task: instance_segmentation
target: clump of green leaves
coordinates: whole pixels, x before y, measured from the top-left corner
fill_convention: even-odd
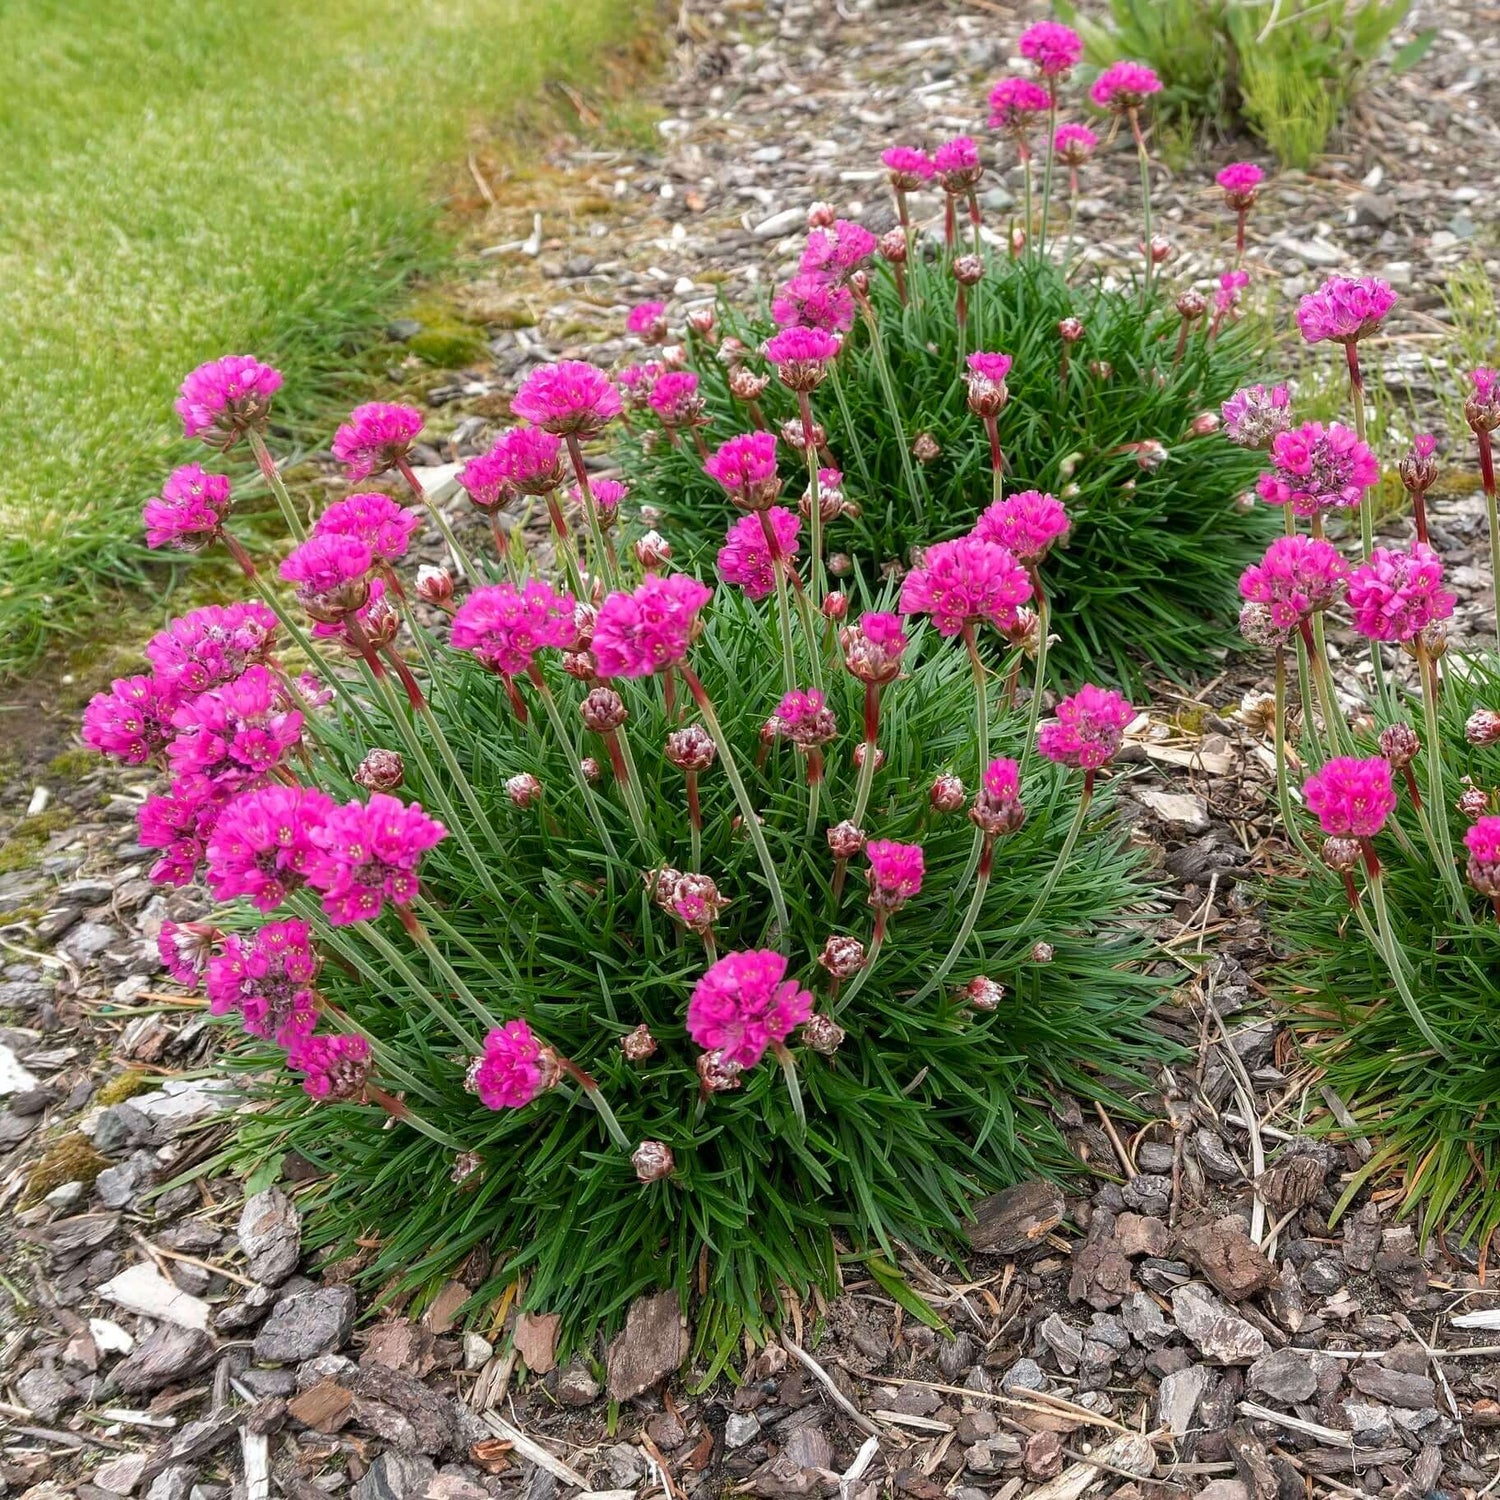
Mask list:
[[[1242,120],[1288,167],[1307,168],[1325,148],[1327,138],[1381,59],[1395,73],[1416,65],[1433,43],[1437,31],[1427,28],[1391,51],[1390,40],[1409,14],[1412,0],[1110,0],[1108,23],[1081,18],[1070,0],[1058,0],[1057,12],[1084,35],[1090,61],[1101,66],[1124,56],[1150,63],[1165,84],[1160,106],[1168,117],[1186,118],[1222,132]]]

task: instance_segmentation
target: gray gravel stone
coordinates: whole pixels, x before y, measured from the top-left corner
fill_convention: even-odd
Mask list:
[[[297,1363],[339,1349],[351,1335],[356,1309],[356,1295],[351,1287],[335,1286],[288,1296],[279,1301],[255,1339],[253,1350],[256,1361],[262,1363]]]

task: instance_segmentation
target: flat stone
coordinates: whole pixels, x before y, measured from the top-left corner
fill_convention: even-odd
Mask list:
[[[1168,792],[1147,787],[1136,793],[1136,798],[1164,823],[1195,834],[1205,832],[1211,825],[1207,805],[1203,798],[1193,794]]]
[[[1317,1389],[1317,1374],[1305,1350],[1285,1348],[1270,1353],[1257,1360],[1249,1369],[1247,1379],[1250,1388],[1283,1405],[1292,1405],[1309,1400]]]
[[[130,1495],[141,1481],[147,1462],[146,1454],[125,1454],[103,1465],[91,1476],[94,1483],[103,1489],[118,1495]]]
[[[727,1448],[734,1449],[744,1447],[756,1438],[760,1431],[760,1422],[754,1412],[734,1412],[729,1415],[726,1421],[724,1431],[724,1441]]]
[[[291,1295],[278,1302],[253,1343],[254,1360],[261,1363],[297,1363],[338,1349],[347,1341],[352,1331],[356,1310],[356,1295],[351,1287],[335,1286]]]
[[[0,1043],[0,1096],[17,1095],[34,1091],[38,1088],[38,1079],[21,1064],[14,1051],[7,1045]]]
[[[173,1382],[186,1379],[198,1373],[213,1361],[216,1351],[213,1339],[205,1330],[162,1324],[138,1344],[134,1352],[111,1370],[110,1379],[119,1390],[131,1395],[150,1394]]]
[[[607,1357],[607,1379],[610,1396],[619,1401],[631,1399],[660,1383],[679,1367],[689,1352],[687,1325],[676,1293],[668,1291],[649,1297],[638,1298],[630,1308],[624,1329],[610,1344]]]
[[[1135,1292],[1121,1303],[1120,1318],[1125,1328],[1136,1341],[1148,1347],[1154,1347],[1166,1341],[1173,1331],[1156,1301],[1145,1292]]]
[[[183,1328],[201,1331],[207,1329],[210,1311],[209,1304],[180,1290],[150,1262],[140,1262],[127,1268],[97,1288],[99,1295],[127,1310],[155,1320],[168,1322]]]
[[[1267,1352],[1264,1334],[1243,1319],[1234,1314],[1207,1290],[1191,1282],[1173,1289],[1172,1300],[1174,1318],[1182,1332],[1210,1362],[1228,1365],[1249,1364]]]
[[[560,1404],[571,1407],[584,1407],[597,1400],[602,1389],[587,1367],[580,1361],[575,1359],[558,1374],[555,1393]]]
[[[184,1465],[173,1465],[164,1470],[153,1479],[147,1492],[147,1500],[188,1500],[196,1476],[194,1468]]]
[[[422,1455],[390,1450],[376,1458],[362,1478],[354,1485],[351,1492],[355,1500],[418,1500],[425,1496],[436,1472],[434,1462]]]
[[[78,1397],[72,1386],[54,1371],[46,1367],[37,1367],[23,1374],[16,1382],[16,1392],[30,1412],[43,1423],[52,1424],[58,1419],[65,1407],[76,1402]]]
[[[301,1236],[301,1218],[296,1206],[284,1192],[273,1186],[254,1195],[244,1203],[237,1229],[238,1243],[245,1257],[247,1273],[261,1283],[274,1286],[285,1280],[296,1268],[300,1256]]]
[[[1224,1218],[1212,1224],[1199,1226],[1182,1234],[1180,1240],[1182,1252],[1189,1261],[1197,1266],[1214,1288],[1231,1301],[1240,1301],[1272,1285],[1278,1276],[1277,1268],[1250,1239],[1238,1218]]]
[[[1045,1372],[1035,1360],[1023,1357],[1007,1370],[1001,1381],[1002,1390],[1011,1391],[1040,1391],[1046,1389],[1048,1382]],[[1079,1347],[1080,1351],[1082,1346],[1080,1337]]]
[[[1362,1362],[1350,1377],[1350,1383],[1363,1394],[1393,1406],[1417,1410],[1435,1407],[1436,1389],[1434,1381],[1426,1376],[1388,1368],[1378,1364]]]
[[[1192,1364],[1182,1370],[1169,1374],[1162,1379],[1157,1396],[1157,1423],[1176,1436],[1185,1436],[1191,1429],[1195,1413],[1212,1377],[1207,1367],[1199,1364]]]

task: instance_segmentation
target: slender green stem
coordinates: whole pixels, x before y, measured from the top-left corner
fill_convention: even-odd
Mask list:
[[[1310,860],[1314,857],[1292,815],[1289,789],[1285,731],[1287,684],[1287,674],[1284,648],[1276,652],[1275,677],[1274,739],[1278,806],[1285,831],[1303,857]]]
[[[1031,153],[1022,143],[1022,157],[1024,193],[1025,232],[1029,249],[1034,228],[1033,205],[1033,191]]]
[[[867,299],[861,302],[861,311],[871,337],[872,355],[883,394],[893,425],[909,498],[917,507],[919,519],[926,519],[928,497],[925,484],[915,467],[901,414],[894,383],[876,317]]]
[[[1094,771],[1087,771],[1084,786],[1063,844],[1042,888],[1026,915],[1018,925],[1018,930],[1024,933],[1044,908],[1051,896],[1070,858],[1084,822],[1092,797]]]
[[[963,639],[970,660],[975,690],[975,718],[978,761],[975,785],[980,786],[989,760],[989,719],[986,669],[978,653],[973,622],[967,622],[963,628]],[[956,885],[957,892],[967,888],[978,866],[984,842],[982,835],[977,830],[965,868]]]
[[[865,964],[855,976],[848,989],[842,992],[831,1008],[833,1016],[841,1014],[858,994],[873,971],[882,949],[886,930],[886,920],[884,912],[877,915],[871,943],[866,953]]]
[[[480,1042],[417,975],[401,951],[384,936],[373,923],[362,923],[361,927],[370,943],[391,966],[423,999],[432,1011],[457,1038],[469,1053],[476,1054],[481,1050]]]
[[[462,798],[496,856],[503,860],[507,854],[493,825],[456,757],[447,738],[429,704],[424,700],[416,708],[437,746],[440,755]]]
[[[1497,490],[1491,432],[1482,428],[1476,428],[1475,432],[1487,513],[1492,571],[1492,584],[1495,594],[1496,632],[1500,640],[1500,508],[1497,504]]]
[[[461,1154],[466,1148],[457,1139],[434,1126],[410,1109],[403,1100],[395,1099],[377,1086],[369,1085],[365,1096],[393,1120],[408,1126],[451,1151]]]
[[[1049,219],[1055,161],[1054,145],[1058,110],[1056,80],[1048,79],[1048,87],[1050,100],[1047,141],[1043,180],[1041,221],[1039,226],[1037,251],[1038,255],[1045,255],[1049,228]]]
[[[799,390],[797,397],[803,429],[803,444],[808,473],[810,504],[809,532],[811,559],[809,582],[813,605],[819,605],[826,590],[826,578],[824,570],[821,502],[819,476],[819,456],[813,440],[813,420],[809,394]],[[779,608],[784,618],[786,613],[785,579],[769,518],[762,512],[761,519],[766,531],[767,542],[778,561],[776,571]],[[795,672],[789,656],[788,662],[792,675],[789,685],[795,685]],[[788,632],[789,643],[789,621],[783,626]]]
[[[949,949],[927,982],[910,1002],[914,1006],[939,987],[961,955],[975,927],[986,896],[990,878],[990,863],[988,858],[983,858],[975,881],[970,903],[955,938]],[[986,837],[980,833],[981,841]]]
[[[421,922],[412,914],[402,909],[402,920],[404,928],[462,1000],[488,1030],[495,1026],[495,1021],[435,943]]]
[[[782,1043],[776,1043],[773,1049],[773,1054],[781,1068],[797,1125],[797,1140],[806,1136],[806,1116],[805,1107],[793,1055]]]
[[[1137,150],[1143,201],[1145,257],[1145,273],[1143,281],[1142,302],[1143,311],[1149,308],[1152,288],[1153,269],[1152,242],[1153,234],[1149,156],[1140,127],[1137,110],[1131,109],[1128,114]]]
[[[305,540],[307,534],[280,473],[260,433],[252,428],[247,431],[247,437],[260,473],[272,491],[290,533],[295,542],[299,543]]]
[[[796,688],[798,680],[786,575],[787,563],[776,551],[773,555],[773,571],[777,618],[782,657],[784,688],[788,693]],[[768,540],[774,547],[774,540],[770,535],[770,521],[763,511],[760,518],[768,533]],[[809,643],[814,657],[817,653],[816,640]]]
[[[439,504],[435,499],[430,499],[410,464],[403,458],[397,462],[397,469],[417,500],[427,507],[456,564],[467,578],[474,583],[485,581],[491,576],[487,569],[482,570],[477,567],[474,560],[458,540]]]
[[[1024,773],[1034,748],[1045,687],[1049,645],[1050,615],[1050,602],[1042,587],[1039,568],[1032,568],[1034,594],[1037,602],[1038,626],[1038,644],[1032,696],[1028,709],[1027,727],[1021,750],[1021,766]]]
[[[1422,818],[1430,847],[1436,834],[1436,845],[1433,852],[1458,913],[1466,925],[1472,925],[1472,913],[1458,874],[1450,834],[1442,761],[1443,749],[1438,718],[1439,687],[1437,665],[1419,635],[1415,641],[1421,687],[1426,740],[1423,757],[1428,791],[1427,804],[1431,811],[1431,818]]]
[[[1346,729],[1340,712],[1321,634],[1321,615],[1314,615],[1311,627],[1305,618],[1301,621],[1300,632],[1310,661],[1314,683],[1322,708],[1330,750],[1335,753],[1346,746]]]
[[[1076,167],[1069,167],[1069,205],[1064,254],[1062,262],[1065,280],[1071,264],[1075,237],[1079,191],[1078,173]]]
[[[622,790],[638,837],[644,849],[650,852],[658,850],[658,843],[653,834],[644,799],[639,775],[625,728],[621,726],[613,733],[626,774]]]
[[[575,783],[582,794],[592,827],[598,830],[606,851],[612,860],[617,860],[619,856],[593,789],[583,772],[578,744],[570,739],[550,687],[539,672],[532,680],[540,698],[553,733],[569,764]]]
[[[1363,379],[1356,343],[1350,340],[1344,344],[1349,380],[1355,432],[1361,444],[1367,442],[1367,423]],[[1391,711],[1379,641],[1372,639],[1370,645],[1372,673],[1377,701],[1389,715]],[[1369,561],[1374,546],[1374,517],[1371,497],[1367,492],[1359,504],[1362,558]]]
[[[566,439],[590,533],[591,546],[595,555],[591,572],[603,578],[609,589],[619,588],[619,576],[612,550],[606,544],[581,447],[576,434],[569,434]]]
[[[823,660],[824,646],[807,593],[793,573],[791,579],[796,601],[801,627],[808,646],[812,686],[820,691],[824,685]]]
[[[765,840],[759,817],[743,781],[733,752],[711,701],[703,685],[686,661],[681,661],[678,668],[703,717],[706,729],[714,741],[741,813],[743,826],[754,847],[765,877],[777,924],[776,938],[778,946],[784,951],[790,940],[790,919],[777,868]]]
[[[861,480],[861,494],[872,495],[876,492],[865,458],[862,443],[848,400],[840,368],[840,360],[836,359],[830,367],[829,383],[833,389],[842,422]]]
[[[808,783],[809,795],[808,811],[805,829],[805,838],[810,842],[816,833],[820,801],[822,779],[820,762],[818,769],[818,774],[814,776],[810,774]],[[812,753],[821,754],[816,751]]]
[[[581,1084],[583,1093],[600,1118],[607,1132],[616,1145],[629,1154],[633,1145],[596,1084]]]
[[[1367,882],[1376,914],[1376,924],[1380,939],[1380,950],[1402,999],[1423,1037],[1442,1056],[1449,1056],[1449,1049],[1439,1038],[1413,995],[1399,956],[1399,949],[1391,922],[1379,865],[1367,851]]]

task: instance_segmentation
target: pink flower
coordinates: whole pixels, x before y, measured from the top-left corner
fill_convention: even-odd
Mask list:
[[[997,385],[1004,383],[1014,363],[1010,356],[1002,353],[976,352],[967,357],[967,367],[971,377],[976,377]]]
[[[190,775],[175,779],[168,793],[149,796],[138,813],[139,842],[143,847],[164,851],[149,873],[152,883],[185,886],[193,881],[203,860],[208,839],[223,807],[237,790],[227,778],[218,781],[202,775]]]
[[[514,415],[558,436],[589,437],[598,434],[622,409],[622,402],[618,391],[605,375],[592,365],[581,361],[561,361],[555,364],[538,366],[526,377],[510,406]]]
[[[836,719],[832,710],[827,707],[823,693],[815,689],[794,689],[783,696],[772,719],[776,732],[790,740],[799,748],[806,749],[820,745],[832,739],[837,733]]]
[[[1326,609],[1336,601],[1349,570],[1331,543],[1300,534],[1278,538],[1270,544],[1261,563],[1246,568],[1239,585],[1242,598],[1266,607],[1275,626],[1282,631],[1292,631],[1314,612]]]
[[[626,319],[626,330],[630,333],[642,336],[653,342],[660,342],[665,338],[667,331],[665,302],[652,301],[639,304],[631,308]]]
[[[748,599],[758,600],[767,596],[776,585],[773,560],[759,513],[740,517],[729,529],[725,544],[717,554],[718,570],[726,582],[741,587]],[[796,555],[801,522],[797,515],[784,507],[776,506],[763,513],[769,520],[777,549],[782,558],[790,560]]]
[[[1118,692],[1086,684],[1073,696],[1064,698],[1059,704],[1054,719],[1042,725],[1038,737],[1038,749],[1043,756],[1057,763],[1092,771],[1106,765],[1119,750],[1125,730],[1134,717],[1135,710]]]
[[[1098,136],[1085,125],[1069,123],[1059,126],[1054,136],[1054,150],[1059,160],[1069,167],[1077,167],[1086,163],[1091,157],[1098,144]]]
[[[1217,174],[1216,182],[1224,192],[1228,206],[1238,212],[1248,208],[1255,202],[1259,186],[1264,178],[1264,172],[1257,164],[1246,162],[1236,162],[1228,165]]]
[[[365,543],[375,557],[389,563],[406,554],[412,533],[421,525],[422,517],[418,511],[404,507],[382,492],[355,493],[330,506],[319,518],[314,527],[314,535],[341,534],[351,536]]]
[[[486,1107],[493,1110],[522,1108],[533,1101],[558,1081],[560,1075],[556,1054],[538,1039],[524,1020],[516,1019],[491,1030],[485,1038],[483,1054],[470,1069],[466,1083]]]
[[[1083,42],[1078,33],[1064,24],[1054,21],[1043,21],[1032,26],[1021,34],[1018,44],[1020,55],[1033,63],[1041,76],[1051,79],[1064,78],[1083,56]]]
[[[238,677],[250,665],[266,661],[274,648],[278,625],[274,613],[261,601],[247,601],[224,606],[210,605],[175,619],[147,643],[145,651],[161,691],[177,704]]]
[[[684,657],[697,624],[698,612],[712,595],[712,590],[684,574],[650,576],[632,593],[619,592],[609,595],[600,607],[592,643],[599,677],[639,677],[653,674]]]
[[[1269,504],[1292,505],[1295,515],[1311,517],[1336,507],[1351,508],[1361,505],[1365,492],[1379,481],[1379,465],[1373,454],[1353,431],[1334,422],[1325,428],[1322,424],[1314,421],[1275,436],[1270,450],[1274,469],[1260,477],[1256,491]]]
[[[927,548],[921,566],[908,573],[901,588],[900,607],[903,614],[928,613],[940,635],[952,637],[973,624],[987,622],[1006,633],[1016,625],[1018,608],[1032,596],[1032,585],[1026,572],[1010,551],[975,534]]]
[[[1221,407],[1225,435],[1236,445],[1253,449],[1269,447],[1275,438],[1288,430],[1291,420],[1290,395],[1286,384],[1276,385],[1268,391],[1263,384],[1238,389]]]
[[[459,485],[467,492],[472,503],[482,511],[490,511],[510,502],[518,494],[511,482],[508,456],[498,441],[486,453],[471,458],[458,472],[456,478]]]
[[[878,238],[856,221],[837,219],[832,225],[832,233],[821,229],[811,232],[798,268],[802,274],[828,278],[839,282],[874,256],[878,249]]]
[[[839,352],[842,343],[834,333],[818,328],[794,326],[783,329],[763,345],[764,356],[775,368],[779,379],[793,391],[812,390],[825,378],[829,365]]]
[[[392,640],[399,631],[400,616],[387,593],[385,581],[376,576],[369,581],[365,602],[352,613],[363,633],[373,643]],[[347,624],[348,616],[341,615],[337,620],[315,619],[310,635],[317,639],[334,639],[344,643],[353,653],[358,650],[352,643]]]
[[[298,597],[310,613],[335,619],[365,605],[369,590],[368,576],[374,560],[369,545],[355,536],[334,532],[309,537],[289,554],[280,567],[280,577],[296,586]]]
[[[591,488],[595,504],[602,516],[612,519],[617,515],[620,504],[628,497],[629,489],[627,485],[615,480],[604,478],[591,479]],[[582,501],[575,488],[570,492],[577,499]]]
[[[990,129],[1001,129],[1024,133],[1036,116],[1047,112],[1052,104],[1048,91],[1031,79],[1016,77],[1005,77],[996,83],[988,97],[990,112],[987,123]]]
[[[188,552],[200,551],[219,537],[231,507],[231,485],[226,476],[209,473],[195,463],[176,468],[166,481],[161,496],[147,502],[142,513],[148,547],[155,549],[164,545]]]
[[[1357,630],[1368,638],[1381,641],[1409,641],[1432,625],[1453,616],[1456,598],[1442,588],[1443,566],[1439,556],[1428,544],[1413,542],[1408,551],[1375,547],[1368,562],[1356,567],[1348,577],[1348,600]]]
[[[196,989],[201,982],[215,945],[220,935],[212,926],[196,922],[181,924],[167,919],[162,923],[157,936],[158,959],[173,980],[189,989]]]
[[[511,678],[527,672],[538,649],[571,649],[577,635],[572,596],[555,592],[545,581],[529,579],[521,590],[507,582],[472,589],[453,616],[449,643],[454,650],[471,652],[483,666]]]
[[[687,1010],[687,1029],[695,1044],[742,1069],[755,1066],[770,1046],[778,1045],[813,1013],[813,996],[785,977],[787,958],[773,950],[752,950],[731,953],[714,963],[696,983]]]
[[[831,333],[844,333],[852,327],[855,314],[853,297],[848,288],[818,275],[800,272],[779,288],[772,302],[772,315],[779,328],[796,325],[825,330]]]
[[[318,852],[308,865],[308,882],[323,893],[323,911],[332,925],[343,925],[379,917],[385,899],[404,907],[416,897],[419,887],[417,872],[422,856],[446,836],[446,830],[415,804],[404,804],[390,795],[372,793],[367,804],[356,802],[333,808],[311,833]]]
[[[490,451],[499,457],[508,486],[521,495],[546,495],[562,483],[565,473],[561,438],[539,427],[519,425],[501,434]]]
[[[321,963],[312,947],[309,925],[302,919],[265,923],[248,936],[232,934],[225,938],[222,953],[208,960],[205,986],[211,1014],[221,1016],[238,1012],[248,1033],[286,1045],[288,1033],[316,1022],[316,1007],[313,990]]]
[[[934,175],[936,169],[933,159],[919,149],[901,146],[895,146],[883,151],[881,160],[888,170],[894,187],[902,191],[915,191]]]
[[[841,630],[839,638],[846,668],[853,676],[871,686],[887,683],[899,675],[902,656],[908,644],[901,617],[895,614],[883,612],[865,612],[856,623]]]
[[[363,1037],[356,1035],[302,1033],[288,1050],[287,1064],[290,1069],[304,1073],[303,1089],[310,1097],[320,1100],[344,1100],[360,1098],[364,1092],[371,1062],[369,1044]]]
[[[1464,843],[1469,855],[1467,872],[1470,882],[1482,893],[1491,897],[1500,896],[1500,816],[1486,815],[1478,819],[1464,834]]]
[[[207,882],[216,899],[224,902],[242,895],[264,913],[282,904],[288,895],[306,883],[308,867],[318,852],[312,834],[335,808],[334,800],[315,788],[275,784],[237,796],[223,810],[207,843]]]
[[[1024,566],[1034,566],[1042,560],[1053,545],[1067,535],[1071,524],[1063,504],[1052,495],[1034,489],[1013,494],[993,503],[981,514],[973,534],[981,539],[1005,548]]]
[[[1023,825],[1026,815],[1020,800],[1020,767],[1014,759],[996,757],[984,769],[981,788],[970,811],[970,819],[986,836],[995,837],[1013,833]]]
[[[888,840],[871,840],[864,846],[869,862],[868,880],[870,885],[869,904],[882,913],[894,912],[920,892],[924,874],[924,857],[922,847],[916,844],[904,844]]]
[[[648,400],[655,382],[666,367],[658,360],[628,364],[618,372],[616,378],[622,394],[623,403],[637,409],[643,407]]]
[[[344,466],[347,479],[355,482],[391,469],[403,461],[424,424],[422,413],[415,408],[390,403],[374,402],[355,407],[346,422],[337,429],[331,447],[333,455]]]
[[[205,773],[216,776],[226,773],[241,780],[272,770],[301,739],[302,713],[283,707],[278,681],[268,668],[258,665],[249,667],[239,678],[213,689],[181,705],[172,716],[178,733],[166,749],[173,774]]]
[[[746,509],[755,510],[767,507],[780,492],[781,484],[777,471],[776,438],[771,432],[757,431],[729,438],[704,463],[705,472],[722,486],[735,503]]]
[[[1090,89],[1090,98],[1097,107],[1123,112],[1138,108],[1143,104],[1146,97],[1160,91],[1162,86],[1160,80],[1152,69],[1138,62],[1123,59],[1101,72]]]
[[[704,401],[698,394],[698,377],[694,372],[683,370],[669,370],[661,375],[654,385],[648,403],[667,429],[690,426],[703,414]]]
[[[167,748],[175,733],[172,724],[175,700],[154,677],[138,675],[114,680],[109,690],[95,694],[87,706],[83,718],[82,738],[88,746],[125,764],[136,765],[144,764]]]
[[[1227,315],[1238,304],[1240,293],[1249,283],[1249,274],[1241,270],[1231,270],[1222,273],[1219,279],[1219,288],[1215,295],[1215,307],[1219,316]]]
[[[201,437],[206,443],[227,448],[247,430],[263,427],[269,412],[271,396],[280,388],[283,378],[279,371],[249,356],[228,356],[197,366],[184,380],[173,408],[182,421],[185,437]]]
[[[942,143],[934,154],[935,172],[946,192],[953,194],[965,193],[976,185],[982,176],[983,168],[977,144],[971,137],[961,136]]]
[[[1318,818],[1324,833],[1332,837],[1364,839],[1377,835],[1396,806],[1391,767],[1382,756],[1365,758],[1337,757],[1330,760],[1304,783],[1303,794],[1307,806]]]
[[[1329,340],[1351,344],[1374,332],[1399,299],[1389,284],[1374,277],[1348,278],[1333,275],[1317,291],[1302,297],[1297,310],[1296,320],[1305,340],[1310,343]]]

